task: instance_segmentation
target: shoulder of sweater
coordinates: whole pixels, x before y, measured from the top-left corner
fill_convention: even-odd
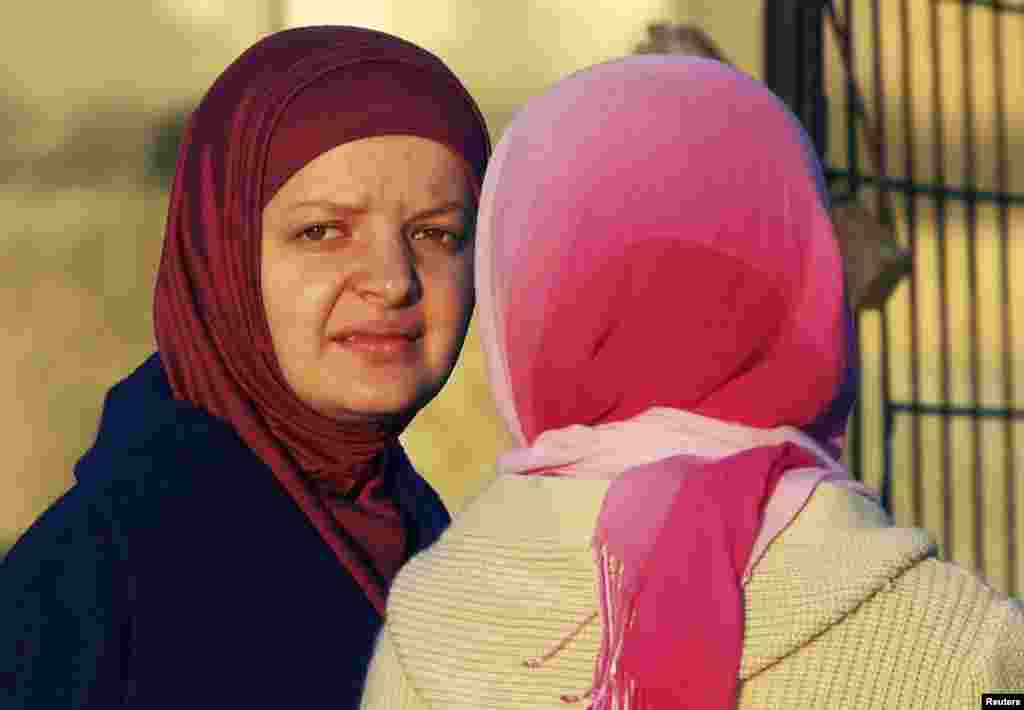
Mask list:
[[[1019,692],[1024,690],[1024,607],[1020,600],[1010,597],[994,589],[971,572],[957,565],[932,560],[929,565],[937,568],[935,575],[944,577],[951,591],[955,590],[957,602],[955,607],[947,601],[947,605],[958,612],[957,619],[963,619],[964,637],[961,641],[966,668],[961,683],[965,697],[980,697],[980,693],[1007,692]]]
[[[1004,596],[962,567],[929,557],[919,560],[856,604],[841,618],[810,633],[794,634],[800,622],[780,620],[756,629],[745,640],[741,674],[749,707],[796,707],[798,699],[816,693],[823,708],[823,696],[842,707],[892,707],[909,702],[907,707],[948,708],[972,707],[984,692],[1024,691],[1024,622],[1019,603]],[[817,612],[812,603],[804,611],[810,617]]]
[[[812,643],[816,638],[840,625],[847,629],[863,622],[865,615],[858,612],[867,604],[876,603],[901,579],[906,586],[917,569],[929,569],[937,549],[931,536],[924,530],[893,526],[878,504],[837,485],[821,484],[797,519],[773,541],[751,575],[744,593],[746,624],[742,677],[749,678]],[[912,585],[916,594],[927,596],[928,589]],[[885,624],[895,623],[888,615],[893,609],[884,609]]]
[[[413,710],[430,706],[406,672],[405,665],[399,655],[386,619],[376,641],[372,660],[369,666],[362,696],[361,710],[377,710],[381,708]]]
[[[890,634],[899,632],[909,653],[931,668],[943,668],[950,677],[942,681],[950,684],[950,697],[977,700],[984,692],[1024,691],[1024,609],[1020,602],[995,589],[973,572],[957,564],[929,558],[919,562],[871,600],[876,627]]]
[[[879,604],[890,604],[902,599],[907,610],[913,610],[922,623],[936,633],[943,634],[968,657],[979,658],[986,656],[1004,641],[1013,641],[1018,653],[1024,653],[1024,608],[1019,600],[1014,599],[994,588],[974,572],[958,564],[929,557],[918,562],[878,593]]]

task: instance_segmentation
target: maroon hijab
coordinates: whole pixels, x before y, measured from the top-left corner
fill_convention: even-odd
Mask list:
[[[438,57],[410,43],[383,33],[360,28],[324,26],[286,30],[263,39],[240,56],[218,78],[191,117],[180,149],[154,298],[155,336],[174,396],[229,422],[243,439],[270,468],[382,614],[388,584],[404,558],[405,530],[389,489],[394,467],[408,465],[396,438],[415,413],[384,423],[342,423],[321,415],[299,399],[285,381],[275,355],[260,291],[261,211],[288,178],[321,153],[346,142],[379,135],[404,134],[427,138],[447,145],[473,169],[478,190],[491,148],[485,122],[470,94]]]

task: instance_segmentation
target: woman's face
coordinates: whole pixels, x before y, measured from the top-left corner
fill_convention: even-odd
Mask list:
[[[345,143],[322,154],[291,176],[264,208],[262,218],[262,297],[277,358],[286,380],[298,397],[321,413],[337,420],[371,419],[415,412],[435,396],[451,373],[465,337],[474,302],[471,185],[468,164],[442,144],[414,136],[380,136]]]

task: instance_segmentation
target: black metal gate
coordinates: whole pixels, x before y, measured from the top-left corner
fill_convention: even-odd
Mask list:
[[[1014,280],[1024,265],[1024,91],[1016,73],[1024,67],[1024,0],[765,0],[765,80],[802,118],[823,158],[835,202],[857,200],[894,225],[902,245],[912,254],[913,270],[881,308],[859,314],[862,392],[849,435],[849,463],[857,476],[879,487],[898,523],[930,529],[939,541],[944,556],[979,571],[995,586],[1016,595],[1024,588],[1024,530],[1017,513],[1024,503],[1022,444],[1024,440],[1024,322],[1024,294]]]

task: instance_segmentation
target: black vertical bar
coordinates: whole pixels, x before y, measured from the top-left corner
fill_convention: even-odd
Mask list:
[[[901,0],[900,17],[902,73],[902,116],[905,152],[904,157],[905,180],[912,185],[915,181],[916,141],[914,126],[913,104],[914,100],[911,66],[911,24],[909,0]],[[911,359],[910,365],[911,389],[911,401],[915,407],[920,405],[920,344],[918,338],[918,269],[911,269],[909,286],[909,304]],[[916,413],[911,416],[911,448],[913,487],[913,525],[922,526],[924,521],[924,510],[923,505],[925,490],[920,461],[922,441],[921,420]],[[912,260],[917,263],[917,203],[914,191],[904,191],[909,247]]]
[[[847,159],[849,174],[849,189],[851,197],[857,197],[861,186],[859,163],[859,148],[857,138],[857,125],[860,106],[854,80],[855,62],[853,40],[853,9],[851,0],[845,0],[844,8],[845,20],[845,32],[842,37],[842,50],[847,59],[845,90],[846,99]],[[854,406],[851,427],[851,463],[857,478],[864,480],[863,452],[863,398],[865,391],[865,384],[862,379],[860,393]],[[858,341],[856,352],[858,371],[863,371],[863,362],[860,345]]]
[[[968,250],[967,281],[969,304],[969,351],[971,406],[977,408],[981,406],[980,397],[979,308],[977,292],[978,267],[977,250],[977,156],[974,106],[973,73],[973,53],[971,34],[972,5],[964,2],[961,7],[961,46],[964,93],[963,127],[964,133],[964,176],[965,180]],[[981,441],[981,419],[972,416],[973,489],[974,505],[974,561],[976,569],[984,573],[986,569],[982,517],[984,509],[983,465]]]
[[[852,16],[852,3],[847,0],[845,9],[851,16],[845,23],[838,18],[833,1],[826,4],[828,16],[840,46],[840,53],[845,69],[847,101],[846,112],[848,169],[845,173],[850,191],[850,199],[854,198],[865,181],[885,182],[884,178],[866,177],[861,174],[858,135],[858,128],[863,130],[864,138],[872,149],[871,156],[876,157],[881,143],[872,125],[867,121],[866,106],[857,86],[855,62],[850,21]],[[860,395],[856,401],[849,430],[851,459],[853,474],[863,481],[863,397],[866,389],[863,381]],[[883,193],[881,198],[886,217],[891,211],[888,207],[888,193]],[[856,365],[862,370],[861,348],[858,340],[856,354]],[[888,504],[887,484],[883,479],[882,486],[883,501]],[[891,411],[889,423],[883,420],[883,428],[891,423]]]
[[[861,179],[859,164],[859,147],[857,137],[857,131],[858,121],[862,114],[855,79],[855,60],[853,39],[854,27],[853,5],[852,0],[845,0],[844,9],[845,32],[842,37],[843,51],[848,60],[845,83],[847,123],[847,158],[850,175],[850,190],[853,195],[858,195],[861,185]]]
[[[811,137],[820,158],[824,163],[827,141],[827,106],[825,96],[824,73],[823,31],[824,3],[820,2],[816,7],[806,7],[803,12],[803,25],[801,35],[803,39],[804,72],[805,82],[802,101],[799,114]]]
[[[822,65],[822,35],[821,28],[824,6],[828,0],[766,0],[764,7],[764,75],[767,86],[783,100],[801,121],[816,147],[819,157],[824,158],[827,120],[824,99]]]
[[[941,380],[942,403],[945,407],[951,405],[950,382],[949,303],[947,284],[946,215],[947,195],[940,190],[933,194],[936,222],[936,237],[938,249],[938,287],[941,301],[939,316]],[[944,122],[942,103],[942,91],[943,73],[940,40],[941,35],[937,3],[930,2],[930,22],[933,101],[932,121],[933,139],[933,156],[937,184],[946,184],[944,159],[945,155]],[[943,539],[943,553],[948,560],[951,556],[954,530],[954,520],[952,510],[952,499],[953,487],[950,454],[950,438],[951,430],[949,416],[943,416],[941,438],[944,530]]]
[[[888,511],[892,511],[892,437],[893,433],[891,403],[890,352],[889,348],[890,334],[887,308],[884,304],[880,310],[881,330],[881,381],[883,452],[883,467],[881,489],[883,506]],[[873,70],[876,151],[875,166],[877,177],[884,178],[888,177],[886,139],[886,111],[883,86],[882,63],[882,37],[879,0],[871,0],[871,23]],[[883,219],[891,218],[888,208],[886,188],[880,185],[877,194],[877,214]]]
[[[994,17],[994,73],[996,105],[996,145],[998,153],[997,174],[997,191],[1000,197],[998,209],[1000,267],[1001,323],[1003,341],[1002,358],[1004,407],[1009,409],[1013,406],[1014,389],[1010,303],[1009,203],[1006,197],[1009,180],[1009,154],[1006,100],[1004,43],[1002,29],[1004,17],[997,13]],[[1007,593],[1012,596],[1018,595],[1018,573],[1016,509],[1016,469],[1014,431],[1013,420],[1008,416],[1004,421],[1005,447],[1004,451],[1005,497],[1007,516],[1007,555],[1009,583]]]

